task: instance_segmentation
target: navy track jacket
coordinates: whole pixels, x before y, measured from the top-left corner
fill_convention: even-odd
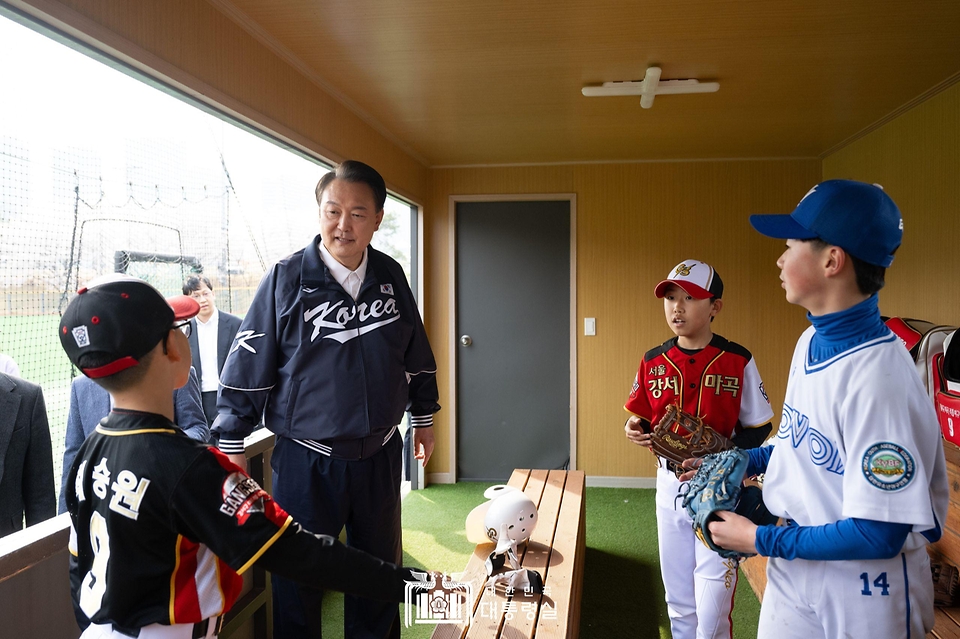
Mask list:
[[[323,263],[318,250],[319,235],[310,245],[275,264],[262,279],[220,374],[219,415],[214,428],[220,432],[220,448],[228,453],[243,452],[243,438],[251,433],[263,414],[265,426],[277,435],[293,439],[351,440],[388,432],[401,421],[405,410],[410,410],[415,426],[432,426],[432,414],[439,410],[435,361],[414,298],[399,263],[369,246],[367,271],[356,302],[340,286]]]

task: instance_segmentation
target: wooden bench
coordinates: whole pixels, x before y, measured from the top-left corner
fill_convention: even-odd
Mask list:
[[[960,449],[945,440],[944,445],[950,491],[950,501],[942,538],[928,548],[933,559],[942,560],[960,568]],[[960,607],[939,608],[935,609],[935,627],[926,637],[937,639],[960,639]],[[740,567],[760,600],[766,584],[765,570],[766,566],[766,558],[757,556],[746,560]]]
[[[538,505],[539,521],[530,541],[519,549],[522,567],[538,571],[544,579],[545,592],[540,596],[517,591],[511,595],[504,593],[502,586],[496,591],[486,588],[487,578],[484,562],[493,549],[493,544],[478,544],[460,580],[471,585],[471,597],[463,605],[471,614],[470,624],[439,624],[431,636],[435,639],[457,639],[487,637],[502,637],[512,639],[578,637],[585,551],[585,474],[580,471],[515,470],[507,484],[521,489]]]
[[[950,498],[948,512],[941,539],[929,547],[931,557],[960,567],[960,448],[944,440],[944,446],[949,484]],[[935,608],[936,619],[934,629],[926,636],[938,639],[960,638],[960,607]]]

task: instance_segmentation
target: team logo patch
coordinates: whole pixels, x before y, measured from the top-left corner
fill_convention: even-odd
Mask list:
[[[72,333],[78,347],[82,348],[90,345],[89,335],[87,327],[83,324],[72,329]]]
[[[684,263],[679,264],[674,271],[674,276],[690,276],[693,266],[688,266]]]
[[[916,473],[916,467],[912,455],[904,448],[896,444],[888,442],[879,442],[867,449],[862,461],[862,472],[867,481],[875,487],[885,491],[896,491],[906,487],[912,480]]]
[[[394,292],[392,284],[381,284],[380,289],[381,293],[392,295],[394,294]]]
[[[223,514],[236,517],[238,523],[242,525],[253,512],[264,512],[264,499],[268,495],[253,479],[241,472],[232,472],[224,481],[222,487],[222,495],[223,503],[219,509]]]

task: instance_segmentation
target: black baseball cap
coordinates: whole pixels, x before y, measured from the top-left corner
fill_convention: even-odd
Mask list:
[[[61,318],[59,335],[62,346],[73,364],[89,377],[100,378],[109,376],[134,366],[163,339],[175,321],[189,319],[199,312],[199,302],[188,296],[181,295],[167,299],[153,286],[140,279],[120,274],[111,274],[93,280],[72,299]],[[94,368],[83,365],[89,354],[99,355],[96,360],[100,365]]]

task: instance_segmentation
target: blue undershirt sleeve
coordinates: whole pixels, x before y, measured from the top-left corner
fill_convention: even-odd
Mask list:
[[[749,457],[748,466],[746,472],[746,476],[748,477],[765,472],[766,468],[773,451],[773,445],[756,447],[746,450]]]
[[[891,558],[899,552],[912,528],[911,524],[894,523],[863,519],[851,518],[820,526],[774,526],[770,525],[757,527],[755,546],[760,555],[787,559],[826,560],[862,560]]]

